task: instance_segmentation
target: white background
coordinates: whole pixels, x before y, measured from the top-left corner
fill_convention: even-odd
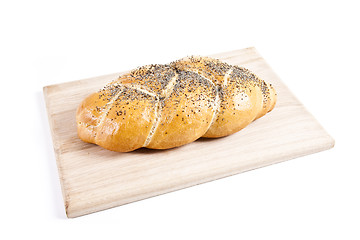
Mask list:
[[[359,155],[360,61],[360,13],[355,1],[194,1],[38,1],[0,1],[0,25],[1,123],[0,201],[1,239],[98,239],[360,239],[360,159]],[[335,148],[330,150],[179,191],[74,219],[66,219],[42,92],[43,86],[128,70],[148,63],[165,63],[184,56],[194,54],[205,55],[244,48],[254,46],[286,84],[336,141]]]

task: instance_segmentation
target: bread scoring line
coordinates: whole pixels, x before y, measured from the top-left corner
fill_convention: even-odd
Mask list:
[[[190,70],[186,70],[186,72],[190,72],[201,76],[202,77],[208,82],[217,90],[216,84],[208,78],[202,75],[197,71]]]
[[[192,70],[188,71],[199,75],[202,77],[215,88],[216,92],[216,96],[214,101],[213,110],[214,112],[211,121],[207,130],[208,131],[212,125],[215,120],[220,107],[221,100],[219,96],[219,90],[216,84],[208,78],[204,76],[198,72]],[[230,76],[230,73],[229,74]]]
[[[158,125],[161,116],[160,107],[160,96],[150,90],[145,89],[144,86],[135,84],[127,84],[119,83],[123,86],[128,88],[133,89],[148,95],[153,97],[156,99],[154,117],[154,122],[144,143],[143,147],[146,147],[151,141],[152,137],[154,134]]]
[[[153,97],[158,98],[158,95],[153,92],[150,90],[143,88],[145,87],[137,84],[121,83],[119,84],[130,89],[133,89],[148,95]]]
[[[230,68],[225,74],[223,78],[223,82],[222,86],[225,87],[227,86],[228,80],[228,79],[230,75],[233,71],[233,68]]]
[[[116,94],[111,99],[106,105],[106,109],[105,110],[101,115],[99,119],[99,120],[98,124],[93,127],[98,128],[105,120],[105,118],[110,110],[112,106],[112,105],[118,98],[123,91],[124,89],[123,85]],[[96,143],[96,139],[98,135],[96,131],[95,133],[94,140]]]
[[[178,78],[178,74],[175,70],[174,72],[175,74],[174,76],[168,83],[164,89],[162,90],[161,95],[166,98],[171,95],[174,89],[174,87]]]
[[[159,125],[162,113],[163,108],[161,108],[160,99],[158,96],[155,108],[155,114],[154,112],[155,118],[155,120],[153,125],[151,129],[143,146],[144,147],[148,146],[150,143]],[[166,98],[171,95],[174,90],[174,87],[176,82],[178,78],[178,73],[177,75],[176,71],[174,77],[170,80],[164,89],[161,94],[162,96],[160,97],[164,97]],[[171,89],[171,93],[170,91]]]
[[[143,147],[145,147],[149,145],[159,124],[161,116],[160,104],[160,100],[158,99],[155,104],[154,121],[154,122],[145,141],[143,145]]]
[[[221,100],[219,96],[219,91],[217,88],[217,94],[215,100],[215,104],[214,108],[215,108],[213,117],[212,118],[211,122],[208,129],[211,127],[216,118],[217,114],[218,114],[221,103]],[[222,86],[224,89],[227,85],[228,81],[228,79],[233,70],[231,67],[225,74],[223,78]]]

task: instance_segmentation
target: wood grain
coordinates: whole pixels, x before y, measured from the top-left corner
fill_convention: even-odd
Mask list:
[[[76,108],[83,98],[117,77],[119,73],[44,87],[44,93],[48,115],[67,216],[71,218],[91,213],[188,187],[235,174],[328,149],[334,146],[334,141],[314,118],[293,95],[254,48],[249,48],[229,52],[211,55],[231,64],[238,65],[248,68],[264,80],[273,84],[278,93],[278,101],[274,111],[257,120],[241,131],[230,136],[218,139],[200,139],[190,144],[178,148],[167,150],[157,150],[141,149],[128,153],[119,153],[106,150],[96,145],[82,142],[77,136],[75,117]]]

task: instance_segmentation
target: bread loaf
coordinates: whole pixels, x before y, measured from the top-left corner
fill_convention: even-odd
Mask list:
[[[96,144],[110,150],[121,152],[128,152],[143,147],[154,149],[165,149],[177,147],[194,141],[200,137],[215,138],[230,135],[240,130],[256,119],[263,116],[274,108],[276,101],[276,93],[272,85],[268,84],[246,69],[224,63],[216,59],[192,56],[175,61],[169,64],[161,65],[157,64],[140,67],[116,79],[97,92],[92,94],[82,101],[77,110],[76,116],[78,135],[83,141]]]

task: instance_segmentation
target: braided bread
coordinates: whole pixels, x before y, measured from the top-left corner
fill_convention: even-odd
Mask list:
[[[143,147],[154,149],[165,149],[177,147],[194,141],[200,137],[215,138],[226,136],[234,133],[240,130],[256,119],[261,117],[274,108],[276,101],[276,93],[272,85],[268,84],[246,69],[224,63],[219,60],[206,57],[196,57],[192,56],[175,61],[169,64],[161,65],[157,64],[140,67],[116,79],[97,92],[92,94],[82,101],[77,110],[76,115],[78,134],[83,141],[97,144],[107,149],[120,152],[127,152]]]

